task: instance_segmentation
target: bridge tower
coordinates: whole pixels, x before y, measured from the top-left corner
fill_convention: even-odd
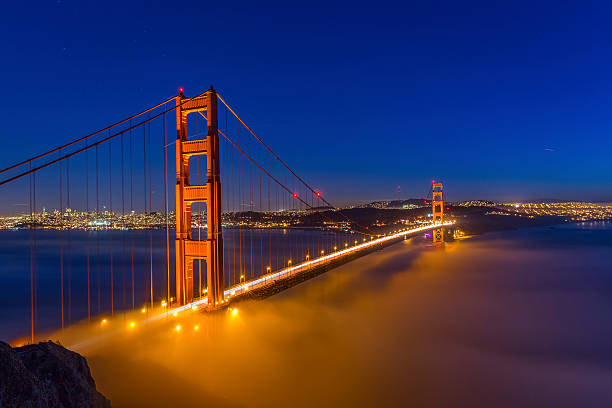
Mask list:
[[[201,96],[186,99],[181,88],[176,100],[176,115],[177,131],[176,154],[176,290],[177,302],[182,305],[189,303],[193,300],[193,264],[195,259],[206,260],[208,305],[213,308],[223,300],[224,283],[223,262],[223,244],[221,224],[221,197],[217,97],[216,91],[212,87]],[[206,204],[207,222],[207,240],[193,240],[192,228],[191,207],[195,203],[202,203]],[[188,140],[188,115],[206,111],[207,127],[207,135],[205,139]],[[190,180],[190,156],[207,155],[207,182],[202,185],[191,185]]]
[[[436,224],[443,224],[443,182],[436,183],[435,180],[432,184],[432,208],[433,222]],[[441,227],[433,230],[433,244],[440,244],[444,242],[444,237],[443,228]]]

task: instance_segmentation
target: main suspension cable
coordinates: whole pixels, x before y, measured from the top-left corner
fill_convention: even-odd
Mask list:
[[[236,118],[268,151],[280,163],[304,185],[308,189],[319,199],[333,209],[338,211],[342,217],[355,224],[363,228],[363,227],[351,219],[343,213],[341,209],[335,206],[328,201],[322,196],[320,192],[314,189],[300,177],[278,156],[255,134],[237,114],[225,101],[217,92],[218,99],[223,103],[226,107]],[[371,234],[366,233],[358,231],[355,231],[365,235],[371,236]],[[311,208],[315,207],[308,205],[308,203],[302,201]]]
[[[29,159],[16,164],[10,166],[4,169],[0,170],[0,174],[10,170],[24,165],[66,148],[104,132],[133,119],[143,114],[151,111],[157,108],[175,98],[176,97],[171,97],[160,103],[130,117],[115,123],[100,130],[58,147],[46,152],[33,157]]]
[[[191,98],[185,100],[179,104],[146,119],[139,123],[91,144],[86,145],[86,146],[75,151],[64,155],[40,166],[30,169],[10,178],[0,181],[0,186],[47,167],[101,144],[116,137],[126,133],[167,113],[174,110],[190,100]],[[0,171],[0,174],[6,171],[31,161],[56,151],[61,150],[65,147],[63,145],[62,147],[38,156]],[[82,138],[77,141],[71,143],[65,146],[73,145],[81,140],[85,140],[87,138]],[[195,96],[194,98],[200,97],[208,91],[205,91]],[[126,119],[120,123],[123,123],[131,119]],[[156,106],[158,107],[164,104],[163,103]],[[99,131],[95,133],[98,134],[103,131]],[[111,127],[108,127],[103,130],[107,130]],[[149,112],[148,110],[143,113]]]

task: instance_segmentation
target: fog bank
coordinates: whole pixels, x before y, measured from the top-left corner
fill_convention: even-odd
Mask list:
[[[437,407],[482,406],[511,407],[610,406],[612,402],[612,355],[609,317],[612,313],[610,263],[604,255],[607,247],[549,248],[534,249],[534,245],[503,239],[484,239],[448,244],[445,249],[424,248],[422,244],[408,241],[347,264],[263,302],[240,303],[237,314],[223,313],[210,316],[198,312],[165,320],[158,324],[125,330],[85,351],[99,390],[110,398],[114,407],[201,406],[255,407],[420,406]],[[124,325],[129,319],[110,324]]]

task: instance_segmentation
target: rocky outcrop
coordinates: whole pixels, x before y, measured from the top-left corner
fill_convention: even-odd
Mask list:
[[[4,408],[21,407],[28,408],[40,407],[67,408],[72,407],[87,408],[110,407],[110,401],[97,391],[86,360],[78,354],[50,341],[42,343],[14,348],[0,341],[0,407]]]

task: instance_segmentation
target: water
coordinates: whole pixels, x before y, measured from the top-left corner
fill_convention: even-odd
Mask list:
[[[168,298],[168,272],[172,289],[175,281],[174,232],[169,233],[170,250],[169,269],[166,248],[166,230],[141,230],[121,231],[115,230],[77,231],[35,230],[34,236],[37,301],[37,332],[45,332],[61,326],[62,273],[63,277],[64,325],[88,318],[88,311],[91,317],[111,313],[111,303],[114,311],[130,310],[133,306],[138,309],[150,302],[150,276],[153,275],[153,296],[155,303]],[[274,271],[287,265],[288,259],[295,263],[305,260],[306,253],[314,258],[321,250],[328,251],[354,241],[353,234],[306,230],[276,229],[262,230],[224,229],[224,243],[226,287],[238,283],[242,274],[247,281],[264,274],[269,266]],[[0,279],[3,294],[0,300],[0,339],[5,341],[30,334],[30,284],[31,236],[28,230],[0,230],[0,259],[6,260],[0,267]],[[202,288],[206,286],[206,268],[197,261],[194,265],[194,295],[199,295],[200,271],[202,271]]]
[[[184,406],[193,405],[270,407],[405,406],[452,407],[612,407],[612,326],[609,321],[612,314],[612,223],[586,223],[488,234],[435,249],[422,239],[411,239],[358,259],[264,301],[241,303],[239,315],[190,313],[163,321],[157,325],[130,329],[119,319],[114,326],[122,333],[85,352],[98,385],[116,406]],[[82,335],[104,332],[99,324]]]

